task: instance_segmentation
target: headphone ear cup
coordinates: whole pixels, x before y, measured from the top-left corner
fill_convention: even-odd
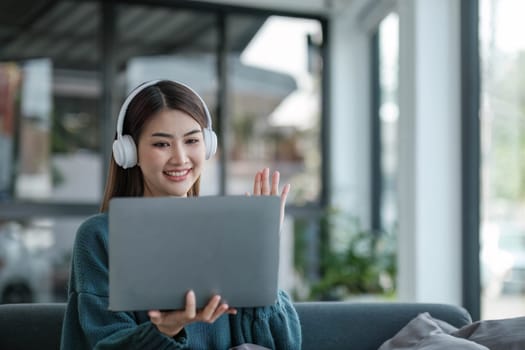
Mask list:
[[[137,153],[136,146],[133,139],[130,135],[122,135],[122,137],[114,141],[113,146],[113,155],[116,163],[120,166],[125,169],[133,167],[137,164]]]
[[[204,128],[203,131],[203,137],[206,149],[206,159],[210,159],[216,152],[217,148],[217,137],[214,131],[208,128]]]

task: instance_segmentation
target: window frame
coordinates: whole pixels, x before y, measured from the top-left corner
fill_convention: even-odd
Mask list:
[[[468,310],[474,320],[479,320],[481,315],[480,239],[480,175],[480,157],[481,151],[480,136],[480,79],[479,30],[479,0],[463,0],[461,4],[461,92],[461,106],[462,114],[461,128],[462,146],[461,159],[462,181],[461,185],[462,193],[462,295],[463,306]]]

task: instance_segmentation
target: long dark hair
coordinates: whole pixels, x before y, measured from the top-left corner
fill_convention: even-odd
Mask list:
[[[128,106],[123,125],[122,134],[131,136],[137,146],[145,124],[150,118],[163,109],[170,109],[182,111],[197,121],[202,128],[206,128],[208,123],[204,108],[199,97],[192,91],[185,86],[173,81],[163,80],[146,88],[137,94]],[[142,174],[138,166],[124,169],[117,165],[113,157],[111,157],[106,185],[100,211],[104,212],[108,210],[109,200],[114,197],[138,197],[143,196],[144,190]],[[200,176],[186,195],[190,196],[198,196],[200,189]]]

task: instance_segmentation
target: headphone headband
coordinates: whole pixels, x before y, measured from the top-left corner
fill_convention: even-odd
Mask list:
[[[136,87],[126,98],[120,109],[118,116],[116,130],[118,139],[122,137],[123,125],[126,113],[129,105],[135,97],[139,93],[146,88],[156,84],[162,80],[153,80],[151,81],[145,82]]]

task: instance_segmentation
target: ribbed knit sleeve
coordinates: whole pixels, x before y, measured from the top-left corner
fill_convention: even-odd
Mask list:
[[[296,311],[287,293],[280,289],[276,304],[267,307],[249,308],[243,308],[239,309],[237,315],[230,316],[231,330],[233,343],[238,345],[246,343],[250,343],[260,345],[271,349],[280,350],[297,350],[301,349],[301,332],[299,319]]]
[[[188,349],[187,339],[183,336],[174,339],[166,336],[158,331],[150,321],[138,324],[133,313],[121,312],[113,312],[108,310],[108,285],[107,228],[107,216],[102,214],[92,217],[82,224],[77,233],[73,254],[69,286],[68,301],[63,327],[61,349],[66,350],[75,349],[126,349],[130,350],[137,349],[145,350],[152,349],[166,350],[173,349]]]

